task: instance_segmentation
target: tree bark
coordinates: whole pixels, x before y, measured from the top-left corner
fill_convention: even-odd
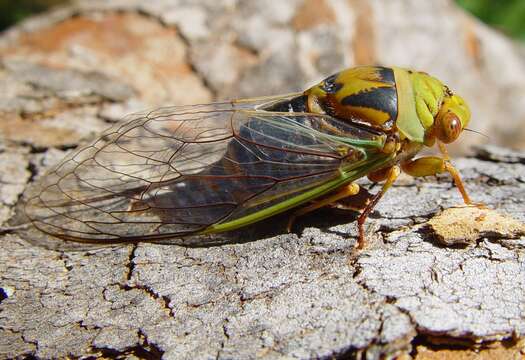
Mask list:
[[[518,357],[525,331],[525,184],[525,153],[494,146],[479,146],[472,157],[454,160],[473,200],[488,205],[471,221],[463,221],[452,237],[445,231],[471,210],[460,207],[461,197],[447,176],[421,180],[404,177],[385,196],[367,223],[369,244],[363,251],[355,250],[356,232],[355,216],[335,210],[322,210],[299,219],[297,233],[285,233],[286,215],[248,228],[241,243],[202,248],[144,244],[72,251],[47,249],[22,239],[15,230],[0,234],[0,358],[32,356],[43,358],[101,356],[110,357],[133,356],[151,358],[277,358],[381,357],[406,354],[421,359],[480,350],[491,356]],[[343,67],[366,62],[410,66],[432,72],[470,100],[474,109],[473,128],[491,133],[491,143],[502,143],[509,132],[517,134],[511,144],[523,147],[525,76],[524,56],[520,47],[475,21],[445,1],[305,1],[284,2],[228,1],[188,5],[176,2],[110,1],[81,2],[32,19],[6,32],[0,40],[0,222],[7,225],[25,188],[66,154],[127,114],[143,107],[297,91]],[[471,135],[467,145],[480,139]]]

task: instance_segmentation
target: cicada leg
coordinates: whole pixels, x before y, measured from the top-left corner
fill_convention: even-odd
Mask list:
[[[366,189],[361,186],[358,194],[350,196],[340,199],[333,203],[328,205],[329,207],[340,210],[355,212],[359,212],[363,210],[369,203],[373,195]]]
[[[355,183],[350,183],[337,192],[333,194],[319,200],[307,206],[301,208],[295,211],[290,217],[288,222],[287,229],[290,232],[295,221],[299,217],[318,209],[335,203],[342,199],[358,194],[360,190],[360,186]]]
[[[364,248],[366,241],[365,237],[364,224],[368,216],[385,193],[393,184],[399,175],[400,174],[400,170],[399,166],[395,165],[388,168],[382,169],[376,172],[369,174],[368,177],[373,181],[380,181],[385,180],[381,190],[376,194],[372,198],[358,218],[358,225],[359,235],[358,239],[357,248],[360,249]]]
[[[345,209],[362,210],[362,212],[358,218],[358,226],[359,232],[357,248],[361,249],[366,245],[364,226],[367,217],[385,193],[392,185],[400,174],[400,168],[396,165],[367,175],[373,182],[386,180],[381,190],[371,198],[365,199],[366,205],[363,210],[363,205],[352,201],[342,205]],[[292,214],[288,223],[288,231],[291,231],[291,228],[296,218],[323,207],[338,204],[341,200],[353,197],[360,193],[360,189],[359,184],[351,183],[336,193],[305,207],[301,208]],[[363,201],[363,199],[358,200]]]
[[[485,205],[481,203],[473,203],[467,193],[459,173],[455,167],[450,163],[450,157],[446,148],[443,143],[438,143],[438,146],[444,158],[444,163],[445,169],[452,177],[455,185],[458,189],[462,196],[465,204],[470,205],[474,205],[480,207],[485,207]]]
[[[471,200],[464,186],[459,173],[455,167],[449,162],[449,158],[445,148],[441,143],[440,148],[444,156],[443,158],[436,156],[427,156],[405,162],[401,164],[402,170],[409,175],[416,177],[433,176],[441,173],[448,172],[452,177],[456,187],[457,187],[466,205],[474,205],[483,207],[483,204],[474,204]]]

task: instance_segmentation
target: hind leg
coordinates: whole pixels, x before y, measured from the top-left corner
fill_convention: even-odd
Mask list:
[[[294,223],[297,218],[311,212],[323,207],[333,205],[339,201],[346,198],[351,197],[359,193],[360,189],[359,185],[355,183],[350,183],[342,188],[337,192],[319,200],[312,203],[293,212],[288,221],[287,229],[290,233],[292,227]]]

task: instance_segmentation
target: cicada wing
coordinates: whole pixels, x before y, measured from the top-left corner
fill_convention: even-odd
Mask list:
[[[175,182],[185,174],[197,173],[214,161],[220,160],[220,153],[232,136],[229,124],[233,112],[231,104],[215,104],[202,106],[165,108],[139,115],[105,133],[98,140],[65,158],[63,162],[47,174],[26,193],[25,213],[37,228],[49,234],[66,239],[81,241],[118,241],[122,238],[151,233],[151,226],[160,226],[159,216],[139,207],[145,205],[143,200],[154,193],[159,194],[163,191],[163,184]],[[190,230],[197,228],[186,222],[180,226]]]
[[[28,192],[25,202],[26,214],[37,228],[46,233],[62,239],[82,242],[109,243],[136,241],[155,241],[178,238],[183,244],[188,235],[197,234],[211,225],[239,219],[319,185],[338,175],[341,164],[353,151],[356,167],[366,161],[366,152],[361,147],[351,145],[351,140],[368,141],[371,147],[381,143],[379,135],[326,116],[302,113],[277,113],[254,109],[263,102],[258,100],[242,106],[230,103],[185,107],[164,108],[132,119],[108,132],[92,144],[72,154],[45,176]]]

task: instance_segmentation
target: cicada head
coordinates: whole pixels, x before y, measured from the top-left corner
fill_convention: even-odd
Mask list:
[[[465,129],[469,123],[471,114],[468,106],[464,99],[458,95],[453,94],[449,91],[447,91],[439,110],[435,118],[433,129],[433,131],[438,140],[446,144],[453,142],[458,138],[463,129]]]

